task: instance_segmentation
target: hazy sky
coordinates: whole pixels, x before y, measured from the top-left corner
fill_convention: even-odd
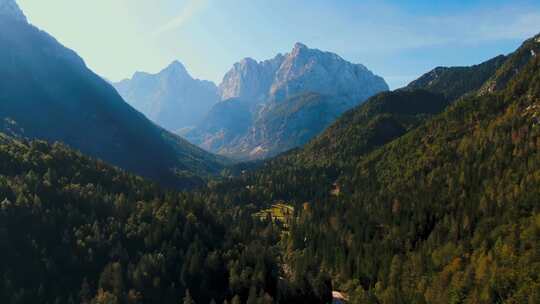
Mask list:
[[[296,41],[300,41],[311,47],[335,52],[350,61],[363,64],[386,79],[392,88],[398,87],[438,65],[469,65],[514,50],[522,40],[540,32],[540,0],[457,0],[453,1],[431,0],[390,0],[386,1],[334,0],[90,0],[17,0],[31,22],[54,36],[62,43],[78,52],[95,72],[113,81],[129,77],[136,71],[157,72],[175,59],[181,60],[194,77],[220,82],[225,72],[237,61],[246,56],[261,60],[290,51]]]

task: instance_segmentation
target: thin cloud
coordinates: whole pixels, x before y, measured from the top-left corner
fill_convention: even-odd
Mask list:
[[[208,0],[188,0],[181,12],[175,17],[164,24],[154,31],[153,35],[159,35],[169,31],[181,28],[184,25],[191,19],[207,7]]]

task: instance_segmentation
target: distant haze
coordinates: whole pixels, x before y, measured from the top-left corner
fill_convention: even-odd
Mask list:
[[[48,32],[81,55],[92,69],[113,82],[130,77],[136,71],[157,72],[176,59],[180,60],[194,77],[219,82],[232,64],[247,56],[260,60],[289,50],[295,42],[300,41],[312,47],[335,52],[349,61],[364,64],[378,74],[384,77],[392,88],[400,87],[435,66],[469,65],[515,49],[522,40],[540,31],[540,1],[524,0],[490,0],[470,1],[462,0],[439,2],[423,0],[405,1],[302,0],[298,1],[273,0],[269,1],[235,0],[228,1],[210,0],[92,0],[17,0],[30,22]]]

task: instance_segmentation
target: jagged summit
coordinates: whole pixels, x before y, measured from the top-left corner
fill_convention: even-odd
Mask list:
[[[187,71],[185,67],[180,61],[176,60],[175,60],[170,64],[162,71],[168,71],[166,70],[178,72],[183,72],[187,73]]]
[[[293,50],[308,49],[308,47],[304,44],[300,42],[296,42],[298,43],[295,43]]]
[[[0,0],[0,20],[5,19],[9,19],[23,22],[27,22],[27,18],[26,17],[18,5],[15,0]]]
[[[193,78],[189,73],[186,68],[180,61],[176,60],[175,60],[157,74],[159,75],[170,79],[170,81],[178,81],[180,82],[185,81],[189,81],[193,80]]]
[[[357,105],[373,95],[389,89],[384,79],[374,74],[362,65],[349,62],[336,54],[309,47],[299,42],[293,46],[291,51],[285,54],[278,54],[274,58],[263,61],[246,58],[235,64],[225,76],[219,87],[222,102],[216,104],[203,122],[186,135],[192,142],[212,151],[237,158],[264,158],[303,144],[316,135],[343,112]]]
[[[157,73],[136,72],[133,77],[113,84],[122,97],[135,108],[159,125],[171,131],[176,131],[191,127],[200,121],[213,105],[219,101],[218,90],[215,84],[209,81],[194,79],[180,61],[176,60]]]
[[[137,79],[144,78],[153,77],[159,75],[165,75],[184,76],[188,76],[190,77],[188,72],[184,65],[179,61],[175,60],[172,62],[167,66],[155,74],[150,73],[142,71],[136,71],[133,75],[131,79]],[[120,82],[126,81],[129,81],[130,79],[125,79]]]
[[[238,64],[257,64],[258,62],[254,59],[250,57],[246,57],[242,59]]]
[[[284,100],[297,94],[309,91],[330,95],[347,95],[352,100],[361,101],[377,92],[389,89],[383,79],[375,75],[361,64],[353,64],[333,53],[310,48],[298,41],[291,51],[283,55],[279,54],[272,59],[259,62],[251,58],[245,58],[238,62],[233,67],[225,76],[220,86],[220,92],[223,100],[231,98],[238,98],[256,103],[272,100]]]

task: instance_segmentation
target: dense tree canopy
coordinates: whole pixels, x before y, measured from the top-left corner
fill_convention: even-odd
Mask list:
[[[540,58],[528,51],[540,45],[530,39],[502,65],[481,90],[450,103],[446,96],[421,89],[381,94],[349,113],[309,145],[257,166],[240,165],[197,191],[183,192],[164,191],[157,186],[62,146],[0,137],[0,296],[6,303],[329,303],[333,290],[343,291],[352,303],[540,303],[540,125]],[[294,213],[283,223],[269,211],[266,218],[260,215],[277,202]]]
[[[94,161],[60,144],[49,145],[39,141],[27,142],[14,140],[2,135],[0,142],[0,195],[2,199],[0,206],[0,271],[0,298],[7,303],[177,303],[189,296],[200,302],[221,301],[235,297],[247,298],[252,290],[258,300],[278,298],[277,283],[287,286],[288,282],[278,282],[277,244],[278,232],[266,223],[252,219],[253,208],[214,208],[207,197],[197,193],[164,192],[154,185],[98,161]]]

